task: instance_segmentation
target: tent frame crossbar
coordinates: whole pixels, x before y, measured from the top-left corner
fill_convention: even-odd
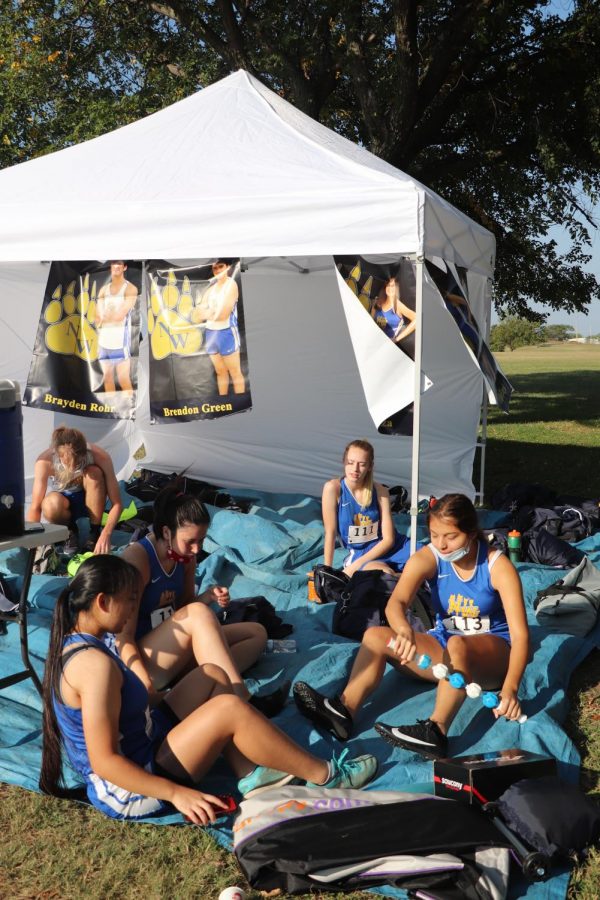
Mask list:
[[[284,256],[277,257],[283,260],[291,267],[301,274],[309,274],[312,270],[295,262],[295,260]],[[275,258],[266,256],[264,257],[254,258],[250,260],[245,260],[241,265],[241,270],[246,271],[253,265],[259,264],[268,259]]]

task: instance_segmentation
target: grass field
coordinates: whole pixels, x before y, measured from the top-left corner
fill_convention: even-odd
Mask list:
[[[555,489],[560,493],[578,495],[587,498],[600,496],[600,345],[562,343],[521,348],[515,351],[494,354],[515,389],[508,416],[491,406],[488,421],[488,438],[486,456],[485,498],[489,501],[495,491],[511,481],[539,482]]]
[[[199,828],[163,828],[115,823],[90,810],[0,784],[0,898],[52,900],[81,897],[158,900],[164,898],[215,900],[223,887],[241,882],[232,855],[218,848]],[[501,365],[516,389],[509,417],[492,411],[488,431],[486,496],[509,481],[539,481],[561,492],[590,497],[600,497],[600,346],[567,344],[528,348],[498,355]],[[577,670],[570,689],[571,711],[566,728],[582,754],[582,787],[600,801],[600,652],[595,652]],[[569,895],[572,900],[597,900],[600,895],[600,853],[596,852],[573,876]],[[340,894],[315,893],[312,898],[334,898]],[[365,898],[373,895],[359,893],[343,895],[352,898]],[[249,900],[260,895],[248,890]]]

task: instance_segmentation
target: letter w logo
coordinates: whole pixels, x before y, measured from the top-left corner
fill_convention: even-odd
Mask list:
[[[185,331],[179,332],[170,330],[163,322],[158,322],[159,326],[170,341],[173,349],[174,350],[184,349],[187,343],[188,335]]]

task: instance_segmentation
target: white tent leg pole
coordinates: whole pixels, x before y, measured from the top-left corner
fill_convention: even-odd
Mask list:
[[[423,334],[423,276],[424,264],[423,257],[418,257],[416,261],[416,300],[415,307],[416,317],[415,340],[415,366],[412,450],[411,483],[411,506],[410,545],[411,555],[415,552],[417,540],[417,525],[419,490],[420,425],[422,352]]]
[[[483,505],[484,501],[485,471],[487,436],[488,399],[487,391],[484,384],[481,420],[481,432],[479,444],[480,450],[480,479],[478,497],[479,505]]]

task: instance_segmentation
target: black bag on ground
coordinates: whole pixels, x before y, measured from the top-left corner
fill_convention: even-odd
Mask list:
[[[235,511],[247,513],[252,505],[252,501],[244,499],[237,499],[219,487],[203,481],[189,478],[183,474],[172,473],[166,474],[142,468],[138,477],[127,484],[126,489],[129,494],[145,502],[154,502],[157,496],[163,488],[176,479],[183,479],[182,491],[196,497],[203,502],[221,508],[225,508]]]
[[[594,527],[592,519],[584,509],[574,506],[556,506],[555,510],[561,518],[561,524],[559,535],[562,539],[571,542],[577,542],[592,534]]]
[[[235,624],[241,622],[258,622],[265,627],[268,637],[274,639],[283,639],[293,632],[293,626],[285,622],[280,618],[275,609],[268,599],[263,596],[256,596],[231,601],[228,606],[217,613],[218,620],[222,625]]]
[[[552,535],[557,536],[561,535],[562,525],[561,515],[552,508],[527,505],[523,505],[518,511],[514,519],[514,527],[524,535],[531,535],[537,532],[543,528]]]
[[[499,549],[507,556],[509,555],[508,538],[508,533],[509,529],[505,527],[498,527],[491,529],[483,529],[483,533],[490,547],[494,549]]]
[[[370,627],[388,625],[385,613],[387,603],[398,581],[396,577],[382,570],[373,569],[357,572],[348,579],[345,587],[340,589],[340,594],[333,613],[332,632],[356,641],[361,641],[364,633]],[[409,621],[416,630],[423,631],[431,627],[433,622],[429,609],[428,592],[424,589],[420,589],[409,611]]]
[[[579,856],[587,847],[600,843],[600,809],[575,786],[567,784],[554,776],[524,779],[511,785],[494,804],[509,827],[521,838],[537,850],[552,859]]]
[[[543,528],[531,535],[523,537],[523,559],[538,564],[556,567],[567,568],[575,567],[586,556],[581,550],[573,546],[565,540],[550,533]]]
[[[585,555],[580,563],[566,574],[564,578],[537,593],[534,607],[538,623],[551,631],[576,635],[583,637],[593,629],[598,619],[600,607],[600,572]]]
[[[341,598],[342,594],[346,591],[350,579],[343,571],[323,564],[318,564],[314,566],[313,576],[315,592],[321,603],[338,602]]]
[[[492,508],[506,511],[515,512],[525,505],[550,507],[555,503],[556,492],[538,483],[511,483],[506,485],[492,496],[491,501]]]
[[[308,892],[365,890],[376,885],[393,884],[416,896],[448,900],[474,900],[505,896],[508,888],[508,850],[504,849],[506,842],[483,812],[475,807],[428,795],[371,791],[348,790],[336,798],[319,788],[285,786],[242,801],[234,832],[234,851],[243,873],[254,889],[267,892],[284,890],[286,894],[304,894]]]
[[[336,604],[333,615],[332,627],[333,633],[358,641],[362,640],[364,632],[370,627],[388,624],[384,614],[387,602],[397,583],[397,578],[381,570],[367,570],[357,572],[348,579],[348,583]]]

